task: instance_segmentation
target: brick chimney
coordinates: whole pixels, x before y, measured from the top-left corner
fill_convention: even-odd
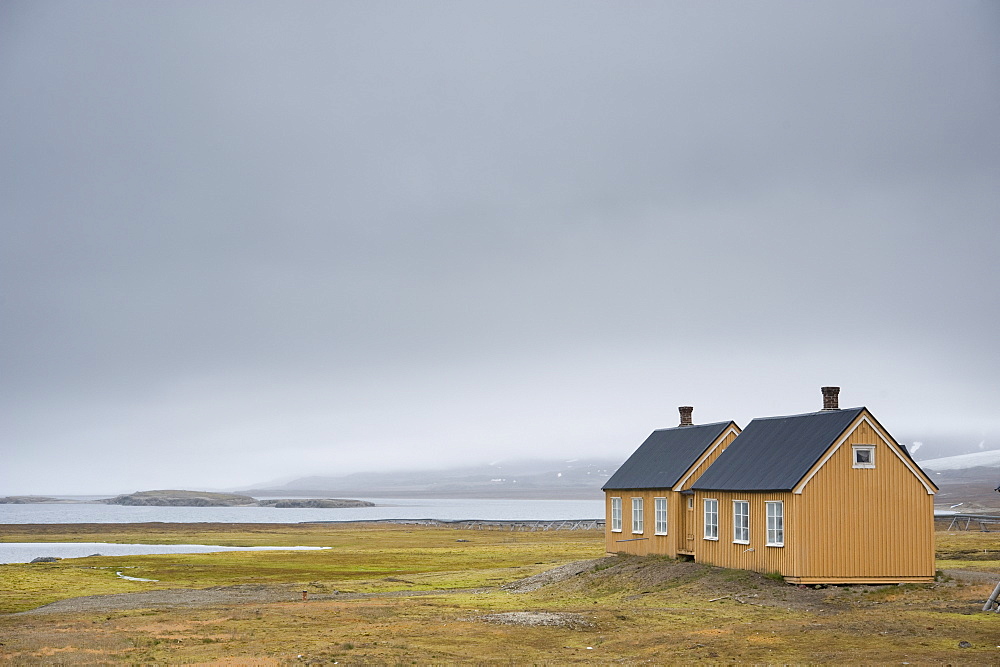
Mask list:
[[[682,406],[678,408],[680,415],[680,422],[679,426],[692,426],[693,424],[692,418],[693,408],[692,406]]]
[[[828,411],[839,410],[839,395],[840,387],[834,387],[829,386],[821,388],[823,396],[823,411]]]

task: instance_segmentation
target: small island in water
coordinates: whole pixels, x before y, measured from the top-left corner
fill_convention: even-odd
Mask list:
[[[221,507],[244,507],[253,506],[283,508],[344,508],[375,507],[373,502],[351,499],[320,499],[314,498],[257,500],[251,496],[239,494],[181,490],[153,490],[120,495],[110,498],[82,502],[129,506]],[[53,503],[62,502],[81,502],[36,496],[10,496],[0,498],[0,504]]]
[[[110,498],[95,501],[104,504],[131,506],[174,506],[197,507],[231,507],[256,505],[257,501],[253,497],[239,494],[178,490],[153,490],[120,495]]]
[[[0,498],[0,504],[39,504],[60,503],[65,504],[79,502],[74,500],[65,499],[61,499],[45,496],[6,496]]]
[[[259,500],[247,495],[224,493],[177,490],[154,490],[122,495],[98,501],[105,504],[140,506],[226,507],[263,506],[282,508],[339,508],[372,507],[376,504],[367,501],[348,499],[277,499]]]

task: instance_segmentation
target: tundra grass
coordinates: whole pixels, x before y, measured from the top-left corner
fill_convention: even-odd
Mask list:
[[[937,531],[936,536],[936,566],[938,570],[947,570],[956,569],[990,573],[996,575],[996,581],[1000,581],[1000,532],[986,532],[978,531]]]
[[[0,656],[12,662],[92,662],[96,656],[107,662],[166,663],[229,661],[244,663],[330,662],[374,664],[469,662],[562,663],[585,662],[840,662],[948,662],[966,664],[996,664],[996,620],[993,615],[940,613],[928,608],[934,588],[907,590],[903,599],[881,606],[848,606],[835,613],[818,614],[741,605],[730,600],[712,604],[696,591],[688,591],[686,608],[634,608],[600,597],[557,607],[560,611],[572,610],[587,622],[580,628],[498,626],[481,621],[486,612],[509,609],[530,610],[551,609],[550,604],[531,593],[444,594],[427,598],[365,599],[180,610],[141,610],[69,617],[19,617],[20,625],[4,639],[8,647]],[[960,641],[970,641],[972,648],[959,649]]]
[[[60,533],[45,526],[43,534],[50,541],[165,543],[199,543],[241,546],[324,546],[330,548],[314,551],[225,552],[205,554],[169,554],[134,556],[101,556],[61,560],[54,563],[0,565],[0,613],[22,611],[65,598],[109,593],[254,584],[289,584],[317,593],[330,591],[363,592],[465,588],[493,585],[530,575],[573,560],[603,556],[603,536],[595,531],[550,531],[528,532],[474,531],[445,528],[375,524],[346,524],[248,526],[249,534],[243,535],[230,524],[217,524],[217,528],[197,525],[190,534],[173,525],[135,525],[97,524],[81,529],[69,525]],[[41,541],[21,526],[3,526],[1,541]],[[115,574],[119,571],[132,577],[156,580],[149,582],[124,581]]]
[[[113,560],[135,566],[141,575],[167,576],[170,588],[216,586],[257,577],[260,583],[371,592],[371,597],[112,611],[50,615],[0,616],[0,662],[19,664],[125,663],[342,664],[537,663],[553,664],[626,662],[683,663],[903,663],[997,664],[1000,660],[1000,616],[979,611],[993,584],[952,581],[926,585],[805,588],[779,583],[765,576],[654,557],[614,557],[576,575],[523,594],[496,586],[564,563],[603,556],[603,535],[593,532],[507,533],[382,525],[368,532],[339,526],[325,536],[315,535],[315,544],[335,547],[321,552],[274,552],[149,556]],[[90,569],[100,558],[27,566],[0,566],[0,570],[31,572],[42,579],[114,572]],[[551,626],[499,625],[488,620],[491,614],[516,611],[573,615],[574,624]],[[268,544],[284,534],[290,544],[306,544],[313,527],[296,536],[294,525],[266,535]],[[100,586],[143,590],[160,584],[101,579]],[[174,541],[218,543],[209,530],[197,541],[179,530]],[[401,597],[388,594],[400,590],[434,590],[430,595]],[[959,548],[975,540],[958,536]]]
[[[937,531],[935,535],[935,545],[938,558],[953,558],[954,554],[975,553],[981,553],[991,556],[990,560],[1000,560],[1000,532],[986,532],[978,531]]]

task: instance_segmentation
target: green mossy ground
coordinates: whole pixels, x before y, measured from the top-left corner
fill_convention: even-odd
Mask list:
[[[381,524],[255,525],[242,532],[229,524],[217,524],[217,529],[196,525],[188,532],[159,524],[89,527],[61,533],[45,528],[42,536],[18,527],[5,527],[0,537],[4,541],[79,541],[152,543],[200,543],[230,546],[329,546],[319,551],[277,551],[77,558],[50,563],[0,565],[0,613],[23,611],[67,597],[175,588],[201,588],[247,584],[294,584],[318,591],[327,588],[356,592],[465,588],[492,585],[532,574],[574,560],[603,556],[603,544],[593,534],[582,531],[504,533],[497,531],[458,531],[446,528],[386,526]],[[131,582],[116,577],[117,571],[156,582]]]
[[[1000,659],[1000,616],[979,611],[995,582],[965,583],[956,580],[927,585],[799,588],[756,574],[658,558],[612,557],[578,574],[521,594],[497,586],[570,562],[603,557],[603,535],[586,531],[515,533],[383,525],[179,526],[161,525],[42,528],[4,526],[0,538],[6,541],[106,541],[329,546],[333,549],[313,552],[266,552],[73,559],[50,564],[0,566],[0,604],[7,610],[24,609],[49,600],[101,593],[248,584],[285,585],[314,591],[318,600],[19,616],[0,616],[0,661],[19,664],[113,662],[282,664],[290,662],[376,664],[472,662],[558,663],[589,662],[927,663],[996,664]],[[583,622],[565,626],[496,625],[485,620],[487,614],[514,611],[569,613]],[[990,547],[990,534],[938,534],[939,550],[947,555]],[[1000,561],[951,560],[946,566],[1000,573]],[[161,579],[156,583],[122,581],[113,573],[124,566],[132,576]],[[373,594],[369,597],[332,598],[331,590]],[[397,591],[439,591],[419,596],[385,595]]]

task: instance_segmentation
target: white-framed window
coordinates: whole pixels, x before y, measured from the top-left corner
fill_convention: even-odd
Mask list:
[[[692,510],[693,510],[694,506],[694,498],[690,495],[687,499],[687,509]]]
[[[766,504],[766,513],[767,537],[766,546],[784,546],[784,522],[783,501],[768,501]]]
[[[749,544],[749,502],[744,500],[733,500],[733,543]]]
[[[853,463],[853,468],[875,468],[875,445],[852,445]]]
[[[611,528],[612,532],[622,532],[622,497],[611,497]]]
[[[718,540],[718,499],[704,499],[704,539],[709,540]]]
[[[632,534],[643,534],[643,498],[639,497],[632,497]]]
[[[655,527],[655,535],[667,535],[667,499],[664,497],[658,497],[654,499]]]

